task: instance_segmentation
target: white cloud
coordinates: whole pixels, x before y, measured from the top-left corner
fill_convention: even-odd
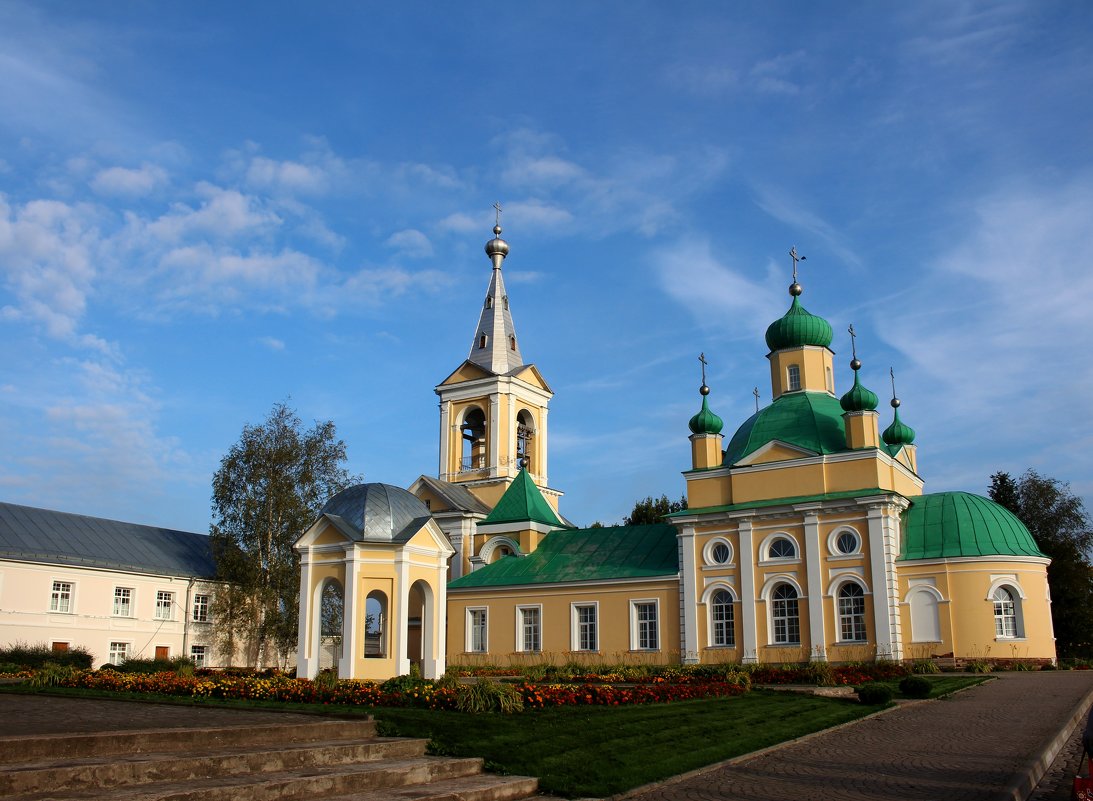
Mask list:
[[[249,185],[269,189],[276,189],[313,194],[318,194],[326,190],[328,183],[328,176],[322,168],[314,165],[308,165],[292,161],[276,161],[263,157],[256,157],[251,162],[247,170],[246,180]]]
[[[753,88],[760,93],[791,95],[799,94],[801,90],[799,83],[794,81],[791,76],[803,65],[805,58],[805,51],[799,50],[792,53],[781,54],[773,58],[756,63],[749,72]]]
[[[829,248],[847,264],[859,268],[862,262],[845,235],[801,202],[780,190],[770,186],[760,186],[756,188],[758,196],[756,201],[760,208],[772,217],[801,230],[810,233],[824,241]]]
[[[441,230],[449,231],[461,234],[474,232],[483,230],[489,219],[490,215],[483,212],[479,219],[465,213],[458,212],[448,215],[439,221],[438,226]]]
[[[156,165],[145,163],[139,168],[110,167],[97,172],[90,183],[92,189],[98,194],[108,196],[140,197],[150,193],[167,182],[168,176],[165,170]]]
[[[188,236],[210,236],[229,238],[242,234],[253,235],[279,226],[283,222],[275,213],[263,207],[262,200],[252,195],[246,195],[235,189],[226,189],[201,181],[196,188],[197,194],[205,199],[197,209],[181,204],[172,205],[172,210],[144,227],[149,234],[165,243],[177,242]]]
[[[413,258],[425,258],[433,255],[433,247],[427,236],[417,229],[407,229],[392,234],[386,241],[386,245],[396,250],[403,255]]]
[[[284,351],[286,346],[283,340],[270,336],[266,336],[258,339],[258,343],[273,351],[277,352]]]
[[[574,218],[572,213],[565,209],[553,204],[538,200],[515,201],[505,206],[505,211],[520,221],[520,226],[530,229],[546,229],[555,228],[572,223]]]

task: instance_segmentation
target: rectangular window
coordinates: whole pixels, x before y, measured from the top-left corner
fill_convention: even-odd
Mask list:
[[[195,622],[208,622],[209,616],[210,596],[206,594],[196,594],[193,598],[192,620]]]
[[[52,584],[52,590],[50,604],[50,611],[60,613],[71,613],[72,609],[73,584],[69,582],[55,581]]]
[[[56,641],[52,643],[51,648],[53,652],[58,653],[63,653],[69,650],[69,642],[56,642]]]
[[[573,623],[575,635],[574,642],[574,649],[580,651],[598,651],[598,610],[596,604],[574,604],[573,609]]]
[[[633,629],[635,634],[634,639],[634,645],[637,650],[657,650],[659,646],[659,639],[657,605],[656,601],[632,602]]]
[[[797,391],[801,389],[800,374],[800,369],[798,365],[790,365],[787,370],[788,386],[788,391]]]
[[[190,657],[196,667],[201,668],[207,666],[208,646],[200,645],[193,645],[190,649]]]
[[[172,620],[173,599],[174,593],[162,591],[158,591],[156,596],[155,619],[160,620]]]
[[[518,633],[517,650],[527,652],[538,652],[542,650],[541,641],[541,607],[517,607],[517,613]]]
[[[468,652],[484,653],[488,651],[487,630],[487,609],[483,608],[467,609],[468,623],[468,641],[467,648]]]
[[[116,587],[114,592],[113,611],[113,615],[117,617],[130,617],[132,606],[132,589],[128,588]]]
[[[129,644],[125,642],[110,642],[109,655],[108,661],[112,664],[117,665],[122,664],[128,656],[129,648]]]

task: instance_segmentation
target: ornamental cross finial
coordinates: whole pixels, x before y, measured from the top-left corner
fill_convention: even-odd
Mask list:
[[[851,323],[848,329],[848,333],[850,334],[852,345],[852,358],[856,361],[856,333],[853,324]]]
[[[756,412],[759,412],[759,407],[760,393],[757,386],[753,389],[753,393],[755,400]]]
[[[706,368],[708,364],[703,351],[698,358],[701,364],[702,378],[702,385],[705,386],[706,384]]]
[[[894,399],[896,396],[896,390],[894,374],[894,368],[890,367],[890,372],[892,391],[892,395]]]
[[[798,262],[801,261],[806,260],[806,257],[797,253],[795,246],[793,246],[789,252],[789,254],[793,261],[793,282],[797,284],[797,276]]]
[[[502,210],[502,207],[499,201],[493,204],[493,208],[495,209],[495,225],[500,227],[500,218]]]

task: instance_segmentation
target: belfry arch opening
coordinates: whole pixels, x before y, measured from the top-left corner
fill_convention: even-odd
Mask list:
[[[473,407],[465,413],[461,427],[462,448],[460,470],[465,471],[482,469],[486,467],[486,420],[483,411],[477,407]]]
[[[331,577],[322,584],[319,597],[319,669],[337,668],[341,660],[344,625],[344,591],[341,581]]]
[[[364,657],[369,658],[385,658],[389,651],[388,612],[389,607],[387,595],[383,591],[375,590],[367,595],[365,605],[365,642]]]
[[[534,472],[535,440],[535,420],[528,410],[521,410],[517,416],[516,447],[517,467],[527,467],[530,472]]]

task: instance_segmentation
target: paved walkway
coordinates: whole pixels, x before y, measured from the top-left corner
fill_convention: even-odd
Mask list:
[[[904,705],[895,710],[793,743],[758,756],[744,757],[623,796],[640,801],[702,801],[720,799],[739,801],[781,801],[792,798],[815,798],[830,801],[927,801],[979,801],[1027,798],[1058,751],[1067,742],[1068,724],[1093,701],[1093,672],[1000,673],[995,680],[940,701]]]

